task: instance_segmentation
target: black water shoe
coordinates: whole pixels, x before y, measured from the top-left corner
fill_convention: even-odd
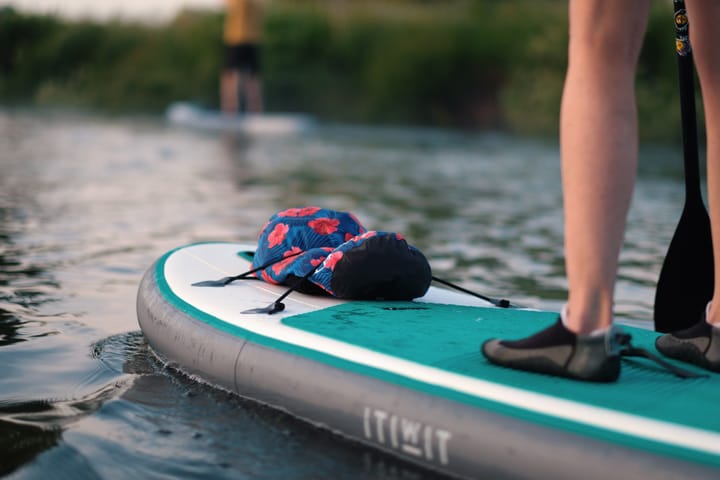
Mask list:
[[[566,328],[559,318],[555,324],[529,337],[515,341],[492,339],[485,342],[482,346],[482,352],[493,363],[507,367],[579,380],[598,382],[611,382],[617,380],[620,374],[621,360],[620,351],[623,345],[629,344],[629,335],[621,333],[619,327],[612,327],[604,333],[595,335],[578,335]]]
[[[720,328],[714,326],[707,323],[704,313],[699,322],[686,329],[665,334],[657,338],[655,344],[658,351],[668,357],[696,365],[708,370],[720,373]]]

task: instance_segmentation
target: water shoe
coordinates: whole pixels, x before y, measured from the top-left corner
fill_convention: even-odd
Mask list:
[[[655,344],[658,351],[668,357],[696,365],[708,370],[720,373],[720,328],[707,323],[704,313],[702,319],[694,325],[686,329],[665,334],[657,338]]]
[[[545,329],[529,337],[514,341],[491,339],[482,344],[482,353],[493,363],[507,367],[579,380],[597,382],[613,382],[619,377],[621,366],[621,350],[624,345],[628,345],[630,336],[626,334],[618,327],[614,326],[599,334],[578,335],[566,328],[559,317],[557,322]]]

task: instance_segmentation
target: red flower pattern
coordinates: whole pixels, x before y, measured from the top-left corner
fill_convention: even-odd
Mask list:
[[[289,230],[288,224],[278,223],[268,237],[268,248],[272,248],[276,246],[281,244],[284,240]]]
[[[278,284],[278,282],[273,279],[266,270],[263,270],[261,273],[262,279],[266,282],[272,284]]]
[[[369,230],[371,231],[366,231],[366,232],[356,236],[352,237],[345,241],[353,241],[358,242],[362,240],[370,238],[377,235],[377,231]]]
[[[292,247],[291,249],[283,253],[284,260],[280,261],[272,266],[272,269],[275,274],[278,275],[290,264],[296,260],[295,256],[301,252],[301,249],[297,247]]]
[[[283,217],[295,217],[312,216],[322,209],[318,207],[314,207],[310,206],[311,207],[295,208],[291,208],[279,213],[278,212],[278,216]]]
[[[336,219],[332,219],[325,217],[310,221],[308,224],[316,233],[323,235],[329,235],[337,231],[340,220]]]
[[[342,259],[343,255],[343,251],[336,251],[328,256],[325,260],[324,267],[334,271],[336,264]]]

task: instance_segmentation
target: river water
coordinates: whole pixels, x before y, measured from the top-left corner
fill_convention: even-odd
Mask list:
[[[19,479],[50,478],[427,479],[435,476],[309,426],[282,413],[191,380],[162,366],[150,353],[136,321],[135,296],[142,273],[165,251],[186,243],[211,240],[253,241],[262,225],[278,209],[310,205],[353,211],[368,228],[401,232],[427,255],[436,275],[488,295],[507,298],[527,306],[557,310],[565,297],[557,143],[487,133],[323,125],[302,136],[262,136],[251,139],[192,131],[166,125],[162,118],[108,117],[70,112],[0,111],[0,453],[0,474]],[[623,321],[650,326],[655,282],[683,203],[682,164],[679,149],[643,147],[639,181],[630,218],[617,293],[617,317]]]

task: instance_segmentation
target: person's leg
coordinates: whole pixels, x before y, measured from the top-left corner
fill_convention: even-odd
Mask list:
[[[261,71],[261,48],[259,44],[255,43],[251,43],[246,46],[245,51],[245,69],[242,80],[244,97],[246,110],[253,113],[260,113],[264,110],[262,86],[260,73]]]
[[[693,55],[702,91],[707,141],[707,166],[708,198],[713,242],[715,281],[713,299],[703,318],[690,328],[664,335],[657,339],[656,348],[665,355],[691,363],[720,373],[720,279],[717,275],[720,271],[720,50],[718,46],[720,42],[720,0],[686,0]],[[717,326],[712,328],[709,324]]]
[[[251,73],[247,73],[243,75],[242,86],[245,102],[247,112],[257,113],[261,113],[263,109],[262,85],[259,75]]]
[[[620,373],[619,353],[607,350],[608,338],[612,341],[612,332],[604,329],[612,323],[613,294],[618,262],[635,176],[638,155],[637,120],[634,89],[635,73],[650,6],[650,0],[571,0],[569,14],[570,29],[569,60],[561,108],[560,137],[564,202],[566,263],[569,287],[569,299],[563,320],[532,336],[518,341],[490,340],[483,345],[483,354],[494,363],[515,368],[592,381],[613,381]]]
[[[646,26],[650,4],[649,0],[627,2],[622,0],[579,0],[570,2],[570,31],[569,62],[561,108],[560,138],[564,202],[566,266],[569,286],[566,325],[572,332],[584,334],[611,325],[614,289],[619,257],[635,178],[638,152],[638,129],[634,85],[636,67]]]
[[[714,267],[716,278],[713,298],[715,299],[710,307],[708,321],[720,325],[720,282],[717,278],[720,267],[720,47],[720,3],[716,0],[686,0],[687,5],[693,54],[702,91],[707,141],[707,166],[708,198],[714,253]]]
[[[228,114],[236,114],[239,109],[239,89],[240,75],[238,71],[234,69],[224,69],[221,74],[221,83],[220,87],[221,97],[221,110]]]

